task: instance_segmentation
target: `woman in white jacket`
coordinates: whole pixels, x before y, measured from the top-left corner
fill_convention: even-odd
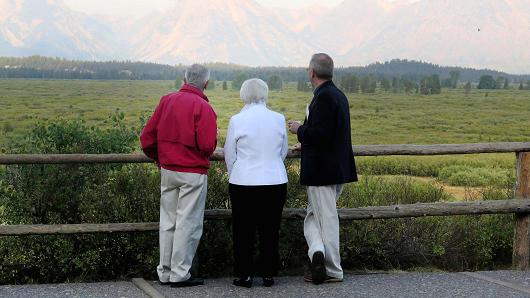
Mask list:
[[[274,282],[273,278],[277,273],[279,260],[278,245],[281,217],[286,198],[287,184],[287,173],[283,162],[288,152],[288,145],[285,120],[284,116],[268,109],[266,104],[268,97],[268,85],[260,79],[251,79],[244,82],[240,91],[240,97],[245,103],[244,108],[230,119],[224,150],[225,158],[229,176],[229,193],[232,206],[233,226],[234,270],[235,275],[234,286],[252,287],[252,279],[255,273],[262,275],[264,286],[272,286]],[[253,263],[254,248],[256,232],[259,238],[259,259],[256,269]]]

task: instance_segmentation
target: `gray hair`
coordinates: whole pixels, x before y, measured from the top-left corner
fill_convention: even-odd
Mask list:
[[[324,53],[317,53],[312,56],[309,67],[314,70],[316,76],[321,79],[330,80],[333,78],[334,63],[331,57]]]
[[[246,104],[255,103],[266,103],[268,98],[268,93],[269,89],[267,85],[264,81],[260,79],[255,78],[251,79],[245,81],[242,85],[240,91],[240,97]]]
[[[206,82],[209,80],[210,76],[210,70],[205,67],[199,64],[193,64],[188,68],[186,69],[185,74],[186,83],[187,83],[200,89],[204,89]]]

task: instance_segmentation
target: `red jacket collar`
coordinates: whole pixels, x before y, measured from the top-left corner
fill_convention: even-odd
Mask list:
[[[209,102],[208,97],[200,90],[196,87],[189,84],[185,84],[181,87],[180,92],[184,92],[196,94],[204,99],[208,102]]]

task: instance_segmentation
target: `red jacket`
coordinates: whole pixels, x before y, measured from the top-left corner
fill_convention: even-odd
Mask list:
[[[142,149],[147,156],[155,161],[165,169],[173,171],[203,174],[207,174],[210,165],[209,158],[216,149],[217,141],[217,128],[216,121],[217,117],[207,98],[202,91],[186,83],[179,91],[162,97],[159,104],[143,130],[140,137]]]

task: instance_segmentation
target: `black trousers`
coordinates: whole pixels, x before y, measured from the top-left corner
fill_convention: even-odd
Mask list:
[[[232,221],[233,241],[234,263],[234,273],[236,277],[241,277],[254,276],[256,273],[264,277],[272,277],[277,274],[279,262],[279,253],[278,249],[279,233],[282,212],[286,200],[287,188],[287,184],[264,186],[244,186],[229,184],[229,193],[232,206]],[[259,257],[257,262],[257,266],[254,266],[254,249],[257,233],[259,240]]]

